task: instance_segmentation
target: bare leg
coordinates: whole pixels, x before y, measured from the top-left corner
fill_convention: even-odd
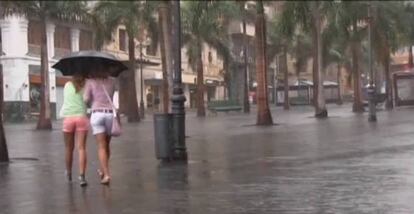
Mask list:
[[[110,144],[111,140],[111,136],[110,135],[106,135],[106,141],[108,142],[107,145],[107,149],[106,147],[107,151],[108,161],[109,161],[111,154]]]
[[[81,132],[77,132],[77,140],[79,156],[79,171],[80,175],[85,175],[87,164],[87,158],[86,147],[87,131],[83,131]]]
[[[110,145],[111,137],[110,135],[106,135],[106,142],[108,142],[106,148],[107,155],[108,159],[108,163],[111,155]],[[104,176],[103,170],[101,166],[98,171],[98,173],[101,178],[101,180]]]
[[[105,133],[100,133],[102,134],[97,134],[96,136],[98,143],[98,154],[100,162],[100,167],[103,174],[103,177],[108,177],[110,176],[109,172],[108,161],[109,160],[107,148],[109,147]]]
[[[70,181],[71,179],[71,175],[73,159],[74,141],[75,134],[73,133],[66,132],[64,133],[65,149],[65,154],[66,168],[66,172],[68,173],[68,177]]]

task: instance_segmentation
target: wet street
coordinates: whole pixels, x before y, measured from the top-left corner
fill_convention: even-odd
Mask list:
[[[349,105],[340,107],[334,105],[330,107],[330,118],[323,120],[313,119],[313,109],[308,107],[298,107],[286,112],[279,108],[271,110],[276,125],[271,127],[254,127],[255,113],[248,115],[238,113],[222,114],[201,119],[196,118],[193,113],[189,113],[187,119],[187,143],[189,159],[188,165],[173,164],[161,166],[155,158],[154,149],[153,122],[150,116],[138,124],[124,126],[124,135],[113,140],[111,161],[112,183],[108,188],[100,185],[96,170],[98,166],[95,138],[88,137],[88,188],[81,188],[76,181],[69,183],[64,178],[64,151],[60,123],[56,122],[53,131],[34,131],[35,124],[6,124],[6,130],[10,155],[13,161],[9,164],[0,164],[0,214],[82,214],[86,213],[101,214],[141,213],[146,214],[265,214],[376,213],[414,213],[414,108],[402,108],[391,112],[379,111],[377,124],[367,123],[367,114],[353,114]],[[77,171],[77,162],[74,162],[74,176]]]

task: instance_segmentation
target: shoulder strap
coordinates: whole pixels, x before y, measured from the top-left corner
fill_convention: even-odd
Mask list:
[[[101,85],[102,89],[103,89],[106,96],[112,107],[114,115],[116,115],[116,108],[106,89],[102,83]]]

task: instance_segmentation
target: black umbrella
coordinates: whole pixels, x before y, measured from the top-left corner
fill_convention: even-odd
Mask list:
[[[101,68],[102,72],[109,72],[111,76],[116,77],[123,71],[129,68],[111,54],[95,51],[80,51],[78,52],[74,52],[62,58],[55,64],[51,67],[61,71],[63,75],[72,75],[75,73],[81,73],[86,75],[93,70],[98,66]]]

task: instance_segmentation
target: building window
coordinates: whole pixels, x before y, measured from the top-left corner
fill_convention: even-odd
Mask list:
[[[56,26],[54,36],[54,44],[55,48],[61,49],[65,49],[70,50],[71,48],[70,35],[70,30],[68,27],[60,26]]]
[[[146,50],[146,54],[152,56],[156,56],[157,52],[157,48],[158,48],[157,44],[156,44],[153,42],[152,42],[148,45],[150,46],[147,46]]]
[[[82,50],[89,50],[93,49],[92,38],[93,37],[92,32],[83,30],[80,31],[79,45],[79,49]]]
[[[119,32],[119,49],[122,51],[126,51],[127,49],[127,44],[126,42],[127,38],[126,31],[124,29],[120,29]]]
[[[210,50],[208,53],[208,62],[211,63],[212,63],[213,59],[212,58],[212,54]]]
[[[28,43],[32,45],[36,45],[40,46],[41,44],[41,34],[42,30],[41,27],[41,23],[38,21],[36,21],[30,20],[28,26]]]
[[[71,40],[70,36],[71,34],[70,29],[69,27],[61,26],[56,26],[54,34],[54,48],[55,52],[53,57],[61,57],[66,55],[70,53],[71,51]]]

